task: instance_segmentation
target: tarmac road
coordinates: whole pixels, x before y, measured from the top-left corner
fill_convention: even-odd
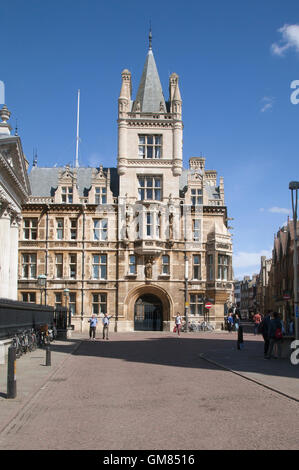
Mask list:
[[[235,339],[228,333],[189,333],[178,337],[171,333],[112,333],[110,341],[97,341],[82,340],[74,353],[69,355],[43,385],[0,433],[0,449],[68,450],[103,449],[135,450],[240,449],[299,449],[298,402],[259,385],[205,360],[201,355],[221,351],[224,355],[235,349]],[[262,342],[258,338],[248,335],[248,340],[262,352]],[[279,361],[271,361],[271,367],[276,367]]]

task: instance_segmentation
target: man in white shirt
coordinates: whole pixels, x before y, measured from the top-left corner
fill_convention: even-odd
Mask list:
[[[177,312],[177,314],[175,318],[175,321],[176,331],[180,337],[180,332],[182,324],[182,318],[179,312]]]
[[[110,319],[111,317],[112,319],[113,315],[108,315],[106,312],[105,314],[102,321],[103,325],[103,339],[109,340],[109,327]]]

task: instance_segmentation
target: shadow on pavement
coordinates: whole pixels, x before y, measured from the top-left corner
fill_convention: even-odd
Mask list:
[[[80,342],[73,353],[77,356],[87,356],[105,359],[119,359],[130,362],[154,364],[177,367],[213,369],[223,367],[232,369],[238,372],[255,373],[280,377],[299,378],[299,367],[291,365],[288,359],[266,361],[263,357],[263,341],[257,337],[251,335],[249,340],[245,340],[245,346],[243,350],[237,350],[236,334],[226,334],[225,338],[219,338],[220,335],[208,333],[204,334],[196,334],[192,333],[179,337],[166,334],[154,333],[149,332],[148,334],[120,333],[114,334],[109,341],[100,340],[92,341],[88,339],[72,339],[69,346],[68,341],[58,345],[51,344],[52,351],[65,352],[73,350],[75,342]],[[215,363],[206,362],[203,358],[209,359]]]

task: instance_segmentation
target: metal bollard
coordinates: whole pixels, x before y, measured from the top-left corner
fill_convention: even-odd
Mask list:
[[[50,344],[47,344],[46,347],[46,366],[51,366],[51,353]]]
[[[8,349],[8,359],[7,380],[7,398],[11,398],[12,399],[16,398],[17,393],[16,380],[16,348],[12,346],[11,345]]]

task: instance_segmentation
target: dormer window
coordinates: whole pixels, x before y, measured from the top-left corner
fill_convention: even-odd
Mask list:
[[[200,205],[204,204],[203,203],[202,189],[196,188],[192,189],[191,190],[191,200],[192,206]]]
[[[160,135],[139,135],[139,158],[148,159],[150,159],[155,158],[160,159],[162,155],[162,136]]]
[[[106,187],[96,187],[95,190],[95,204],[99,205],[100,204],[106,204],[107,202],[107,191]]]
[[[71,186],[63,186],[62,188],[61,195],[62,199],[62,203],[73,203],[73,187]]]

